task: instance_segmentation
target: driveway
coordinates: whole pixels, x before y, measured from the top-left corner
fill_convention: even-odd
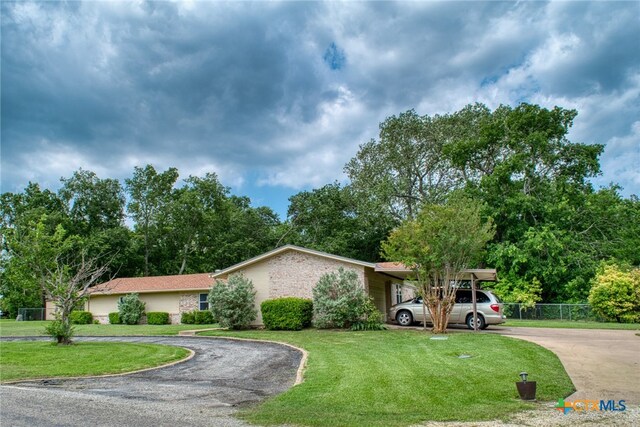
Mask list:
[[[639,331],[617,330],[603,330],[509,327],[489,327],[486,332],[496,333],[533,342],[553,351],[560,359],[578,391],[565,399],[572,401],[582,399],[626,400],[627,407],[637,408],[640,403],[640,336],[635,335]],[[531,372],[533,378],[536,372]]]
[[[121,376],[111,377],[59,380],[30,381],[0,386],[0,411],[3,425],[10,426],[119,426],[132,425],[141,426],[242,426],[249,425],[233,417],[239,407],[254,404],[290,388],[294,383],[302,354],[297,350],[277,344],[196,337],[94,337],[90,338],[76,338],[77,341],[108,341],[153,343],[174,345],[192,349],[196,354],[191,360],[164,368]]]

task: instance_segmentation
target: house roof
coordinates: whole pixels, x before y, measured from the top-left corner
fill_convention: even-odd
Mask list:
[[[285,252],[288,251],[295,251],[335,260],[343,262],[375,269],[376,264],[353,259],[306,248],[294,245],[285,245],[237,264],[234,265],[222,270],[217,271],[210,277],[217,278],[229,274],[261,261]]]
[[[117,278],[107,282],[98,285],[90,289],[90,294],[98,295],[115,294],[122,294],[135,292],[139,293],[158,292],[165,292],[191,290],[208,290],[213,285],[214,280],[209,273],[204,273],[200,274],[195,274],[164,276],[141,277],[131,278]]]

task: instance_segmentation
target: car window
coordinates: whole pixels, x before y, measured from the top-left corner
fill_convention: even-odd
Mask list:
[[[476,291],[476,297],[477,303],[485,303],[490,302],[490,299],[488,295],[483,292],[480,291]]]
[[[472,304],[472,295],[471,290],[465,290],[461,289],[456,291],[456,296],[455,303],[462,304]],[[488,295],[481,291],[476,291],[476,303],[487,303],[491,301]]]
[[[470,290],[457,290],[456,292],[456,296],[455,303],[461,304],[466,303],[472,303],[472,295]]]

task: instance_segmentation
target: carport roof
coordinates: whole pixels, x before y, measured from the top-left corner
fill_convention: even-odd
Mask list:
[[[405,279],[413,273],[413,270],[401,263],[397,262],[383,262],[376,264],[375,272],[385,273]],[[494,269],[466,269],[461,270],[462,276],[461,280],[469,280],[473,277],[478,281],[497,281],[497,271]]]

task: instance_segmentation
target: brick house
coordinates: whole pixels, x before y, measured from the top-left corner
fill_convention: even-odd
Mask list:
[[[402,283],[407,269],[397,263],[370,263],[292,245],[286,245],[214,273],[134,278],[121,278],[96,286],[91,292],[86,305],[86,310],[91,312],[101,323],[108,323],[108,313],[116,311],[118,299],[128,293],[137,292],[146,304],[146,311],[162,311],[170,313],[172,323],[179,323],[181,312],[207,308],[207,293],[217,279],[226,280],[231,274],[241,274],[251,280],[256,290],[256,308],[259,313],[254,325],[262,325],[260,305],[264,300],[288,296],[312,299],[312,290],[322,275],[335,271],[341,267],[355,271],[360,281],[378,309],[385,315],[390,306],[413,297],[413,288]]]

